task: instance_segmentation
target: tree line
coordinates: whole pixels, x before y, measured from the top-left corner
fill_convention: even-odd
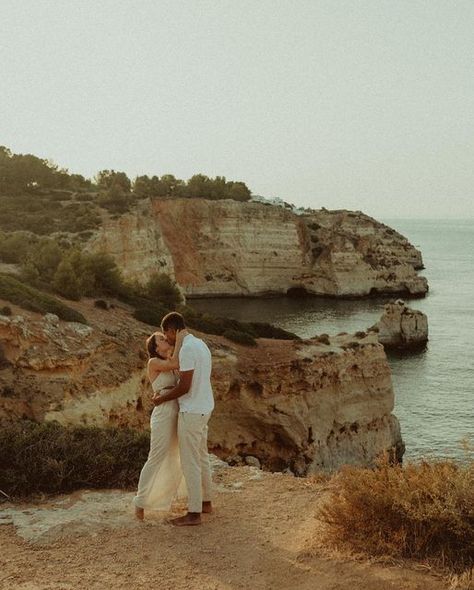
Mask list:
[[[245,183],[240,181],[229,181],[223,176],[209,177],[203,174],[196,174],[186,181],[169,174],[158,176],[141,175],[132,180],[123,171],[107,170],[99,171],[94,179],[88,179],[79,174],[70,174],[66,169],[60,168],[52,161],[29,154],[14,154],[6,146],[0,146],[0,195],[13,196],[28,193],[44,193],[50,191],[72,191],[94,195],[99,205],[118,213],[126,211],[134,201],[145,198],[156,197],[167,197],[221,199],[231,199],[239,201],[248,201],[251,197],[251,193]]]

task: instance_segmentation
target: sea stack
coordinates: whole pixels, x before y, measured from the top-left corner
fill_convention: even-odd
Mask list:
[[[385,307],[384,312],[379,322],[372,327],[371,330],[378,332],[378,341],[387,349],[416,349],[423,348],[426,344],[428,340],[428,320],[426,314],[418,310],[411,309],[403,300],[399,299],[394,302],[388,303]]]

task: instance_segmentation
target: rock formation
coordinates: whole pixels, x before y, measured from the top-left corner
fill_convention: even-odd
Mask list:
[[[404,451],[398,421],[392,413],[394,400],[389,367],[384,351],[375,334],[354,336],[347,335],[303,341],[284,341],[260,339],[257,347],[246,347],[234,344],[221,337],[204,335],[212,350],[214,361],[213,381],[217,406],[210,422],[210,449],[223,459],[236,455],[256,457],[266,469],[279,470],[288,468],[300,475],[321,470],[332,470],[345,463],[371,464],[382,451],[394,449],[399,459]],[[74,304],[87,318],[91,326],[60,321],[53,315],[41,316],[15,309],[11,317],[0,316],[1,365],[0,370],[0,421],[28,418],[36,421],[57,420],[64,424],[126,425],[137,428],[147,427],[151,408],[150,389],[144,374],[145,361],[143,342],[150,329],[131,318],[126,307],[107,311],[94,308],[90,301]]]
[[[421,254],[402,236],[392,229],[360,212],[317,210],[299,215],[291,209],[255,202],[220,201],[200,199],[155,199],[140,202],[135,210],[115,219],[108,217],[86,245],[89,251],[105,251],[115,258],[125,277],[144,282],[155,272],[163,271],[174,277],[187,296],[251,296],[298,292],[339,297],[361,297],[381,293],[402,293],[422,297],[428,290],[426,279],[417,275],[416,270],[423,268]]]
[[[374,325],[371,329],[377,332],[379,341],[386,349],[412,349],[421,348],[425,346],[428,340],[428,323],[427,316],[421,311],[412,309],[406,305],[403,300],[398,300],[394,302],[385,305],[384,312],[378,323]]]

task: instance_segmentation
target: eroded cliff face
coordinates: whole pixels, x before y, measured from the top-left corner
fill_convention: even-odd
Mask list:
[[[281,207],[252,202],[242,203],[230,200],[214,201],[199,199],[156,199],[141,202],[135,211],[116,219],[108,219],[87,245],[88,250],[108,252],[115,258],[125,277],[145,282],[153,272],[165,271],[175,278],[187,296],[249,296],[286,293],[294,289],[318,295],[356,297],[389,292],[421,296],[427,292],[427,280],[418,276],[416,270],[422,267],[421,254],[402,236],[390,228],[359,212],[321,210],[302,215]]]
[[[384,450],[395,449],[399,458],[404,453],[398,422],[393,413],[393,393],[389,368],[383,348],[377,341],[374,333],[360,338],[347,335],[324,340],[294,341],[259,340],[258,347],[239,346],[217,336],[203,335],[213,353],[213,383],[217,405],[210,424],[209,444],[212,451],[224,459],[237,454],[256,456],[267,469],[278,470],[288,467],[300,475],[321,470],[332,470],[345,463],[368,465]],[[126,309],[98,310],[86,301],[74,305],[89,319],[90,327],[58,320],[56,316],[40,316],[26,312],[10,317],[0,316],[1,361],[0,366],[0,422],[27,418],[37,421],[56,420],[64,424],[126,425],[136,428],[147,428],[151,407],[151,391],[145,376],[144,338],[148,333],[147,327],[132,319]]]
[[[215,377],[217,403],[210,432],[211,449],[217,454],[226,458],[234,454],[256,456],[266,467],[279,470],[289,466],[292,471],[300,475],[325,470],[335,469],[344,464],[370,465],[381,452],[393,449],[397,458],[401,458],[404,449],[398,421],[392,413],[394,400],[390,371],[384,351],[373,334],[362,338],[346,335],[330,338],[328,344],[312,340],[301,342],[260,340],[258,351],[233,346],[226,350],[214,351],[216,368]]]

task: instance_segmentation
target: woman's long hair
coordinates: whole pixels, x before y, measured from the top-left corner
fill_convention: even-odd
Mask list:
[[[166,361],[166,358],[160,355],[157,350],[157,343],[156,336],[161,335],[164,339],[164,334],[161,332],[156,332],[146,339],[146,348],[150,359],[151,358],[159,358]]]

